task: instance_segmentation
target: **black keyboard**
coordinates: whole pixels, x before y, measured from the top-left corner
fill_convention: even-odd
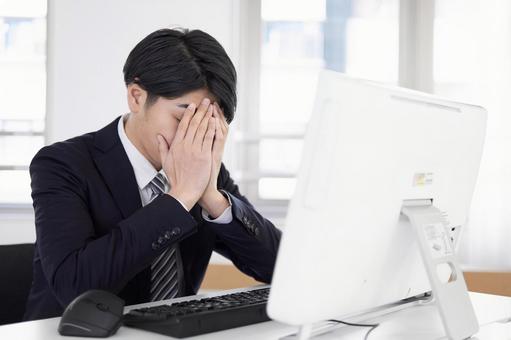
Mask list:
[[[262,322],[270,320],[266,312],[269,288],[265,287],[248,291],[200,299],[161,305],[132,310],[125,314],[123,321],[124,325],[171,336],[181,338],[213,332]]]

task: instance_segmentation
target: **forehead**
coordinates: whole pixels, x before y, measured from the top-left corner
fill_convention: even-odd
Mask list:
[[[187,93],[182,96],[178,98],[175,99],[177,100],[192,103],[199,104],[202,100],[203,99],[207,97],[208,98],[213,102],[217,99],[206,89],[199,89]]]

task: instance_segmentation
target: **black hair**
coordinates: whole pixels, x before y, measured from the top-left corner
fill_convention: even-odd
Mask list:
[[[150,34],[138,43],[130,53],[123,68],[125,85],[136,83],[149,93],[146,103],[149,107],[160,97],[172,99],[198,89],[205,88],[216,98],[229,124],[233,120],[237,102],[236,89],[236,72],[232,62],[223,48],[217,40],[208,34],[200,30],[174,29],[160,29]]]

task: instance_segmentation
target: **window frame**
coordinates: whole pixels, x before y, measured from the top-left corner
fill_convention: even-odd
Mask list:
[[[238,86],[240,97],[240,105],[238,109],[239,129],[235,134],[234,147],[237,151],[236,155],[243,155],[241,159],[237,160],[238,167],[234,177],[243,192],[256,207],[263,216],[283,224],[290,200],[263,199],[259,196],[258,181],[264,177],[273,177],[296,178],[289,174],[266,172],[261,172],[259,168],[259,143],[264,138],[281,139],[290,138],[285,134],[264,134],[260,132],[259,117],[260,79],[262,43],[261,35],[262,31],[261,0],[241,0],[235,12],[239,12],[239,64],[238,71],[240,75]],[[433,36],[435,9],[435,1],[407,0],[399,0],[399,17],[398,32],[399,36],[398,67],[398,86],[431,93],[433,89]],[[291,138],[303,138],[305,134],[291,135]],[[259,43],[249,43],[255,41]]]
[[[44,126],[41,130],[36,129],[12,130],[3,128],[3,122],[8,121],[22,121],[35,122],[39,119],[0,119],[0,137],[16,137],[20,136],[25,137],[43,137],[43,145],[46,145],[47,137],[46,124]],[[26,215],[33,215],[32,202],[25,202],[21,203],[17,202],[0,202],[0,215],[11,218],[14,216],[21,216],[22,219],[26,219]],[[45,72],[47,75],[47,64],[48,56],[47,52],[48,34],[48,13],[49,1],[45,0],[47,12],[45,16],[38,16],[33,13],[22,18],[36,19],[40,19],[44,18],[46,25],[45,54]],[[29,171],[29,164],[18,165],[10,164],[0,165],[0,177],[4,171]],[[43,110],[44,115],[42,120],[46,123],[47,118],[47,109],[46,104]],[[8,15],[2,15],[1,18],[18,18],[18,16]]]

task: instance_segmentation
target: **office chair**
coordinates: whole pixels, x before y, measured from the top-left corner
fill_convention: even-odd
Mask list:
[[[0,325],[22,321],[26,303],[32,283],[32,265],[34,250],[34,244],[15,244],[13,245],[0,245]]]

